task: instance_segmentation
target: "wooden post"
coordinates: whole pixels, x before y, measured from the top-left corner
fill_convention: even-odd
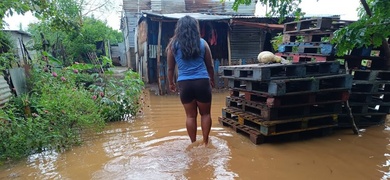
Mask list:
[[[228,52],[228,64],[230,67],[231,63],[231,51],[230,36],[230,28],[228,28],[227,37]]]
[[[161,81],[163,77],[161,77],[161,70],[162,72],[161,65],[161,56],[160,58],[161,50],[160,46],[161,44],[161,35],[162,25],[162,21],[159,21],[158,37],[157,52],[157,76],[158,80],[159,94],[162,95],[163,93]]]

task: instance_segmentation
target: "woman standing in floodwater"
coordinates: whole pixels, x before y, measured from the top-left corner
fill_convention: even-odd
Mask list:
[[[206,41],[200,37],[199,24],[195,18],[187,15],[178,20],[174,34],[169,43],[166,49],[167,55],[169,88],[172,92],[176,92],[176,85],[174,79],[174,74],[176,63],[178,67],[178,77],[177,79],[178,89],[180,93],[180,100],[184,107],[186,114],[186,125],[187,131],[192,143],[196,141],[197,125],[197,120],[198,110],[201,117],[201,125],[203,137],[203,142],[207,145],[209,141],[209,135],[212,123],[210,113],[212,97],[212,87],[214,87],[214,73],[210,48]]]

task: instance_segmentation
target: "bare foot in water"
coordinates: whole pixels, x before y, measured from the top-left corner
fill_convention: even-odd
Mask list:
[[[203,145],[204,144],[203,140],[198,140],[194,142],[189,145],[186,149],[189,150]]]
[[[191,149],[203,146],[207,148],[211,148],[215,147],[211,144],[211,140],[209,138],[208,143],[205,143],[203,140],[203,139],[199,140],[198,140],[190,144],[186,149],[187,151]]]
[[[204,142],[206,148],[215,148],[215,147],[212,143],[211,139],[209,139],[207,143]]]

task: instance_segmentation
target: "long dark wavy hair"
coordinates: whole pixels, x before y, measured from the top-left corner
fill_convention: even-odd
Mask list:
[[[198,57],[201,53],[200,46],[200,41],[199,22],[194,18],[190,16],[186,15],[178,20],[175,30],[174,35],[171,39],[170,42],[167,47],[167,50],[172,50],[170,51],[175,52],[176,48],[178,47],[182,50],[183,59],[190,59]],[[175,45],[177,44],[178,46]]]

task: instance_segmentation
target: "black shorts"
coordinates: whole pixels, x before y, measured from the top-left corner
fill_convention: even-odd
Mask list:
[[[178,88],[180,93],[180,97],[182,104],[186,104],[191,102],[194,100],[198,101],[202,103],[211,103],[212,97],[212,91],[209,79],[205,79],[201,79],[187,80],[179,81],[178,84]]]

